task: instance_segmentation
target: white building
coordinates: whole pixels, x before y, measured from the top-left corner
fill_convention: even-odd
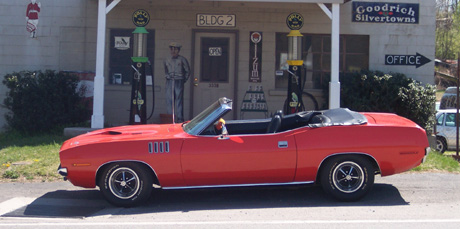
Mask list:
[[[162,60],[170,55],[168,45],[172,41],[182,43],[180,54],[188,59],[192,69],[190,80],[185,85],[184,118],[190,119],[219,97],[224,96],[234,99],[234,118],[241,118],[241,109],[250,108],[243,104],[249,97],[245,94],[249,87],[263,90],[269,114],[282,108],[286,98],[287,74],[284,70],[287,50],[287,34],[289,30],[286,24],[286,17],[294,11],[304,16],[304,24],[300,31],[303,35],[306,82],[305,90],[316,96],[321,105],[325,102],[322,98],[321,82],[334,71],[346,72],[364,69],[403,73],[424,83],[433,83],[435,44],[435,0],[374,1],[312,0],[277,1],[271,0],[228,0],[210,1],[188,0],[107,0],[105,39],[105,46],[100,48],[105,57],[100,64],[102,87],[96,84],[96,96],[102,102],[96,104],[96,121],[116,125],[127,124],[129,115],[132,72],[130,58],[132,54],[132,32],[135,28],[132,21],[133,12],[139,9],[145,9],[150,15],[150,21],[146,28],[148,32],[148,52],[153,70],[155,98],[155,113],[149,123],[160,123],[160,114],[165,113],[165,73]],[[106,0],[68,0],[62,1],[40,0],[40,10],[35,38],[26,28],[26,11],[30,0],[0,0],[0,77],[15,71],[52,69],[59,71],[96,72],[97,58],[98,4]],[[257,75],[252,73],[254,43],[249,39],[252,32],[258,32],[262,38],[257,45],[259,51]],[[225,59],[215,65],[205,52],[211,48],[222,48]],[[131,45],[123,48],[115,47],[116,39],[131,37]],[[339,51],[332,48],[331,33],[340,34]],[[244,118],[263,117],[263,112],[244,112]],[[4,115],[7,111],[0,107],[0,127],[5,125]],[[4,101],[6,90],[4,85],[0,85],[0,103]],[[147,92],[148,114],[151,108],[151,87]],[[261,105],[250,109],[264,109]]]

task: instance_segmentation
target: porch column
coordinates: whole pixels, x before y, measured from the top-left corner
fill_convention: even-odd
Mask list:
[[[94,80],[94,86],[93,109],[93,114],[91,120],[91,128],[104,128],[104,116],[103,112],[104,100],[104,74],[105,52],[105,45],[106,15],[106,0],[99,0],[98,7],[98,19],[97,32],[96,69],[96,74]]]
[[[338,108],[340,107],[340,90],[339,71],[340,39],[339,34],[340,36],[340,4],[334,3],[332,6],[332,21],[331,44],[331,80],[329,84],[329,109]]]

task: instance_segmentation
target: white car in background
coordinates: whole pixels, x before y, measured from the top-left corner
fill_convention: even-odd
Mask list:
[[[441,99],[439,109],[452,109],[456,108],[457,91],[457,87],[448,87],[445,91]]]
[[[447,150],[455,150],[456,146],[456,125],[455,118],[457,110],[455,109],[449,109],[445,110],[439,110],[436,115],[436,121],[437,119],[436,128],[436,150],[441,153],[443,153]]]

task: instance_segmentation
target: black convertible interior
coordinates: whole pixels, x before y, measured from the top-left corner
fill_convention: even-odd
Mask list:
[[[280,110],[275,113],[271,119],[235,120],[230,120],[225,123],[225,125],[229,135],[258,134],[264,134],[282,132],[298,128],[307,126],[311,128],[317,128],[329,126],[360,125],[367,123],[367,118],[363,115],[345,108],[339,108],[323,111],[306,111],[288,115],[283,115],[283,112]],[[211,126],[200,135],[215,135],[220,134],[215,131],[214,126]]]

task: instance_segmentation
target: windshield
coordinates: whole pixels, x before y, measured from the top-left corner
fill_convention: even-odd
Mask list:
[[[224,98],[220,98],[220,99],[207,108],[186,124],[185,124],[183,128],[186,133],[193,135],[199,135],[202,131],[219,118],[226,113],[231,110],[232,103],[230,99]]]

